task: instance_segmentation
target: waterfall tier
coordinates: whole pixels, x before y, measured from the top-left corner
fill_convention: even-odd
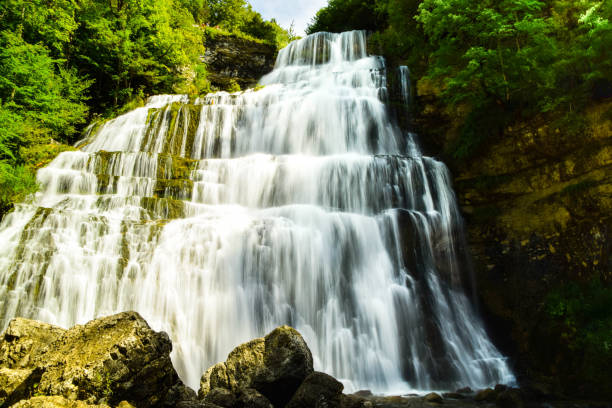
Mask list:
[[[504,359],[488,339],[470,301],[471,279],[461,262],[464,253],[460,219],[445,165],[421,154],[409,135],[399,130],[389,118],[386,106],[386,70],[383,58],[367,55],[363,31],[339,34],[319,33],[294,42],[280,52],[274,71],[262,79],[263,89],[234,94],[218,93],[194,100],[180,95],[154,96],[144,106],[90,130],[77,151],[63,153],[37,175],[42,188],[31,204],[21,204],[4,219],[0,231],[0,325],[3,329],[14,315],[28,317],[67,327],[118,311],[137,310],[156,329],[168,332],[174,344],[173,361],[184,382],[195,388],[204,369],[224,358],[235,346],[287,323],[301,331],[313,352],[316,368],[342,379],[348,391],[365,388],[381,393],[469,386],[476,388],[514,381]]]

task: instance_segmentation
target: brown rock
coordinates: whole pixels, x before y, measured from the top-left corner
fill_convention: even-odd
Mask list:
[[[428,403],[432,403],[437,404],[443,403],[443,397],[438,394],[433,392],[424,396],[424,401]]]
[[[303,381],[313,370],[312,355],[301,335],[294,329],[287,326],[283,326],[276,329],[263,338],[256,339],[236,347],[229,355],[225,362],[219,363],[208,369],[201,379],[199,394],[199,398],[204,399],[213,388],[225,388],[238,395],[241,389],[252,388],[256,390],[272,402],[275,407],[285,406]]]
[[[286,406],[288,408],[338,408],[341,406],[341,400],[343,385],[332,377],[324,373],[318,372],[314,372],[309,375],[299,387],[290,401]]]
[[[491,402],[495,401],[495,400],[497,396],[497,392],[490,388],[486,388],[488,389],[484,389],[477,392],[474,398],[475,401],[484,401]]]

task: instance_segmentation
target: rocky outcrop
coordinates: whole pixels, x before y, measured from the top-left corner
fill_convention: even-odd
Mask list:
[[[567,116],[567,112],[551,113],[513,124],[485,141],[469,160],[458,160],[451,155],[458,133],[458,126],[465,114],[460,108],[451,111],[436,99],[436,90],[425,80],[418,84],[418,116],[415,121],[420,138],[429,154],[441,156],[451,168],[457,196],[466,220],[467,232],[482,308],[495,340],[516,365],[520,381],[546,394],[557,393],[578,396],[612,397],[610,385],[612,376],[607,368],[612,362],[612,352],[606,351],[604,327],[610,324],[609,299],[609,287],[612,280],[612,166],[612,101],[602,101],[593,104],[579,115]]]
[[[38,366],[37,360],[47,346],[57,340],[65,333],[64,329],[55,326],[32,320],[20,318],[15,318],[9,322],[9,324],[3,335],[0,345],[0,367],[11,369],[32,369]]]
[[[148,407],[206,408],[428,408],[439,406],[450,408],[472,408],[476,406],[515,408],[530,406],[541,397],[528,390],[521,390],[499,385],[494,388],[474,392],[467,388],[442,395],[432,393],[425,396],[377,396],[366,390],[352,395],[342,395],[343,384],[327,374],[313,371],[311,354],[302,336],[295,330],[286,326],[279,327],[263,338],[253,340],[235,348],[224,362],[211,367],[202,378],[199,397],[181,384],[168,358],[171,346],[166,334],[154,332],[137,313],[129,312],[103,318],[66,330],[27,319],[13,319],[0,342],[2,361],[0,365],[0,408],[135,408]],[[546,403],[551,407],[601,408],[610,406],[607,402],[598,403],[564,402]]]
[[[14,319],[4,334],[0,349],[0,380],[6,404],[16,402],[32,395],[62,397],[69,401],[82,401],[88,404],[107,404],[115,406],[125,399],[137,407],[151,407],[172,406],[178,401],[195,397],[194,393],[183,386],[170,360],[171,342],[166,334],[153,331],[139,314],[130,312],[95,320],[83,325],[79,325],[67,330],[24,319]],[[35,400],[32,406],[53,406],[61,403],[57,399]]]
[[[30,399],[21,401],[11,407],[12,408],[110,408],[104,404],[100,405],[90,404],[82,401],[75,401],[59,396],[38,396]],[[120,406],[117,408],[128,408],[131,406]]]
[[[265,397],[276,407],[281,407],[286,405],[307,376],[313,372],[313,362],[311,352],[299,332],[287,326],[283,326],[276,329],[263,338],[256,339],[235,348],[228,356],[226,361],[215,365],[206,371],[202,378],[199,393],[199,398],[212,402],[219,401],[215,396],[223,391],[217,389],[229,391],[233,395],[239,394],[245,389],[254,389]],[[211,393],[216,399],[211,399]]]
[[[34,389],[40,379],[40,373],[38,370],[26,369],[18,369],[0,368],[0,407],[5,406],[9,406],[19,401],[28,397],[32,389]]]
[[[207,67],[207,77],[213,87],[218,90],[229,90],[233,84],[238,84],[242,90],[256,86],[258,79],[272,71],[278,51],[275,46],[260,42],[243,38],[230,34],[224,34],[220,32],[206,31],[205,42],[206,51],[203,59]]]
[[[341,406],[343,385],[332,377],[324,373],[318,372],[312,372],[303,382],[297,390],[292,398],[286,407],[289,408],[306,408],[315,407],[336,408]]]

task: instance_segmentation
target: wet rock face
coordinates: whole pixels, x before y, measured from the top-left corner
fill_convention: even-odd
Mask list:
[[[543,388],[547,395],[561,393],[571,396],[611,398],[611,376],[612,353],[604,353],[578,344],[588,325],[576,328],[564,324],[563,309],[552,313],[550,299],[570,287],[587,287],[592,283],[609,288],[612,281],[612,157],[612,101],[594,104],[579,115],[583,123],[579,131],[573,130],[552,114],[513,124],[485,142],[480,152],[466,160],[455,160],[450,153],[457,136],[462,113],[459,108],[451,112],[440,102],[428,81],[418,81],[419,111],[415,122],[426,151],[433,155],[441,155],[453,174],[455,191],[464,216],[479,299],[494,341],[512,359],[521,384]],[[590,327],[603,326],[595,321]]]
[[[47,346],[62,336],[66,331],[59,327],[36,321],[20,318],[12,319],[2,337],[0,344],[0,367],[15,369],[31,368],[35,368],[38,364],[36,360]]]
[[[236,395],[243,389],[250,388],[256,390],[269,400],[276,407],[281,407],[286,405],[307,376],[313,372],[313,362],[311,352],[299,332],[287,326],[281,326],[270,333],[264,338],[256,339],[235,348],[229,355],[227,360],[212,367],[203,375],[200,386],[199,397],[206,400],[207,395],[217,388],[225,389]]]
[[[18,400],[29,395],[60,396],[70,401],[80,400],[90,404],[106,403],[114,406],[125,400],[132,402],[139,408],[172,405],[180,399],[190,397],[189,393],[179,380],[170,360],[171,342],[165,333],[154,332],[138,313],[129,312],[95,320],[66,330],[24,319],[16,319],[10,323],[0,347],[2,354],[1,369],[5,371],[8,385],[10,377],[12,382],[5,390],[15,389],[7,398]],[[53,406],[54,400],[34,401],[31,406]]]
[[[227,90],[232,79],[243,89],[255,86],[259,78],[272,71],[276,58],[277,50],[274,46],[231,36],[218,34],[213,36],[208,35],[205,41],[206,52],[203,59],[207,66],[208,77],[213,87],[222,90]]]

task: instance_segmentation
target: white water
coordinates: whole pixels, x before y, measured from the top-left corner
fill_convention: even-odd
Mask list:
[[[410,69],[406,66],[400,66],[398,69],[399,73],[400,87],[400,92],[401,98],[403,103],[408,105],[411,101],[410,76]]]
[[[207,367],[224,359],[235,345],[262,335],[281,324],[290,324],[303,333],[315,357],[315,368],[341,378],[348,391],[365,388],[382,393],[470,386],[475,388],[514,381],[506,362],[489,340],[466,294],[471,287],[470,275],[462,267],[463,252],[460,220],[445,165],[421,155],[409,136],[398,130],[387,117],[384,59],[366,55],[364,33],[352,32],[339,35],[320,33],[293,43],[280,52],[274,71],[261,80],[264,89],[237,94],[217,93],[191,103],[185,96],[155,96],[144,106],[105,124],[80,144],[81,151],[63,153],[37,175],[42,187],[33,204],[23,204],[5,218],[0,229],[0,327],[15,315],[35,318],[66,327],[104,315],[131,309],[140,312],[155,329],[167,331],[174,343],[173,360],[181,377],[194,388]]]

